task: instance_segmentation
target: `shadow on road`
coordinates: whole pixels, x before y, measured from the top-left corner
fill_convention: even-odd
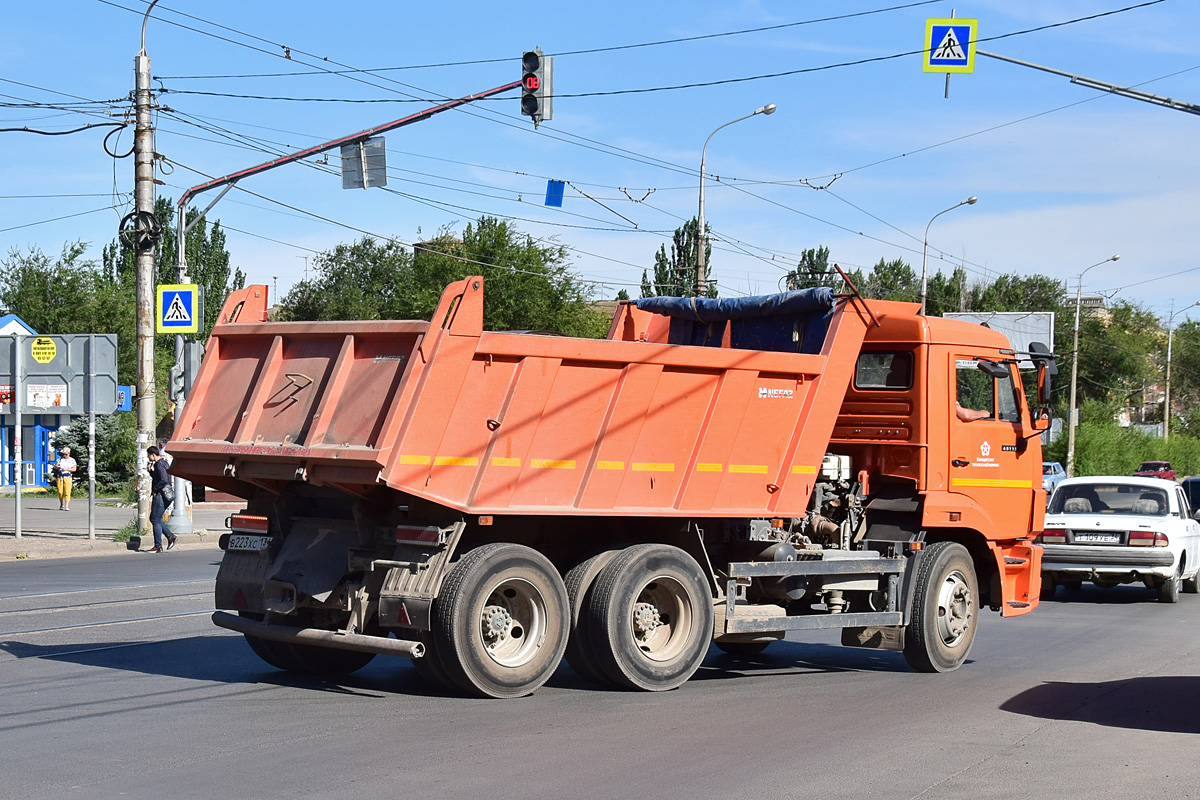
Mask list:
[[[1079,588],[1058,587],[1052,602],[1077,604],[1084,603],[1098,605],[1119,605],[1157,602],[1157,591],[1148,589],[1142,584],[1127,584],[1109,588],[1102,588],[1086,582]]]
[[[162,641],[138,641],[103,644],[88,642],[42,645],[13,641],[0,642],[0,652],[19,659],[39,658],[130,673],[129,681],[151,681],[161,676],[228,684],[265,684],[344,694],[379,697],[388,694],[405,694],[426,697],[458,696],[427,684],[411,664],[402,658],[378,657],[360,671],[340,679],[328,680],[279,670],[259,660],[240,636],[215,634]],[[769,676],[845,672],[901,672],[909,670],[901,653],[847,648],[834,645],[779,641],[761,654],[750,656],[731,656],[713,647],[692,681],[733,680]],[[564,690],[617,691],[611,687],[600,687],[578,676],[564,661],[546,685]]]
[[[1087,722],[1110,727],[1181,733],[1200,734],[1200,676],[1160,676],[1091,683],[1048,682],[1022,692],[1001,705],[1002,710],[1045,719]]]

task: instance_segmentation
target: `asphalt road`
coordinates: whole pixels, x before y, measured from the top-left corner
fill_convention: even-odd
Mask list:
[[[926,675],[911,673],[898,653],[840,648],[833,632],[779,643],[752,661],[738,661],[713,649],[696,677],[676,692],[645,694],[598,690],[564,667],[531,698],[503,701],[444,697],[425,688],[407,661],[379,657],[355,676],[336,684],[282,674],[256,659],[239,635],[215,628],[208,619],[217,551],[175,552],[0,564],[0,760],[5,798],[399,798],[756,798],[1060,798],[1200,797],[1200,596],[1184,595],[1176,606],[1158,604],[1147,590],[1086,588],[1013,620],[986,611],[970,661],[954,674]]]

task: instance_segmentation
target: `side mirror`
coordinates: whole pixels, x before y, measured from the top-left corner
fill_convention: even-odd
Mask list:
[[[1058,372],[1053,355],[1042,342],[1031,342],[1029,346],[1030,355],[1037,365],[1037,400],[1039,405],[1049,405],[1050,401],[1052,379]]]
[[[979,359],[977,363],[979,369],[991,377],[1000,379],[1012,376],[1008,366],[996,362],[985,359]]]
[[[1049,430],[1051,425],[1051,417],[1049,408],[1044,406],[1036,409],[1032,412],[1032,421],[1034,430],[1041,432]]]

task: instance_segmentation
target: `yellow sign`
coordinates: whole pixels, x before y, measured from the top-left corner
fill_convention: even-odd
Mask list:
[[[948,18],[950,19],[927,19],[924,46],[925,51],[923,71],[930,72],[957,73],[972,73],[974,68],[977,33],[977,19]]]
[[[40,364],[47,364],[54,360],[57,354],[57,349],[55,341],[51,338],[47,337],[36,337],[31,344],[31,354],[34,360]]]

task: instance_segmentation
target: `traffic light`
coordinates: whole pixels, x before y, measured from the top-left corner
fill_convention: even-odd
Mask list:
[[[186,395],[190,396],[200,369],[201,360],[205,350],[204,344],[199,341],[189,339],[184,342],[183,361],[183,384]]]
[[[544,56],[538,47],[533,51],[525,52],[522,58],[521,113],[531,117],[536,127],[540,122],[552,119],[552,58]]]
[[[182,364],[178,362],[169,369],[169,397],[173,402],[177,402],[185,396],[184,379],[184,368]]]

